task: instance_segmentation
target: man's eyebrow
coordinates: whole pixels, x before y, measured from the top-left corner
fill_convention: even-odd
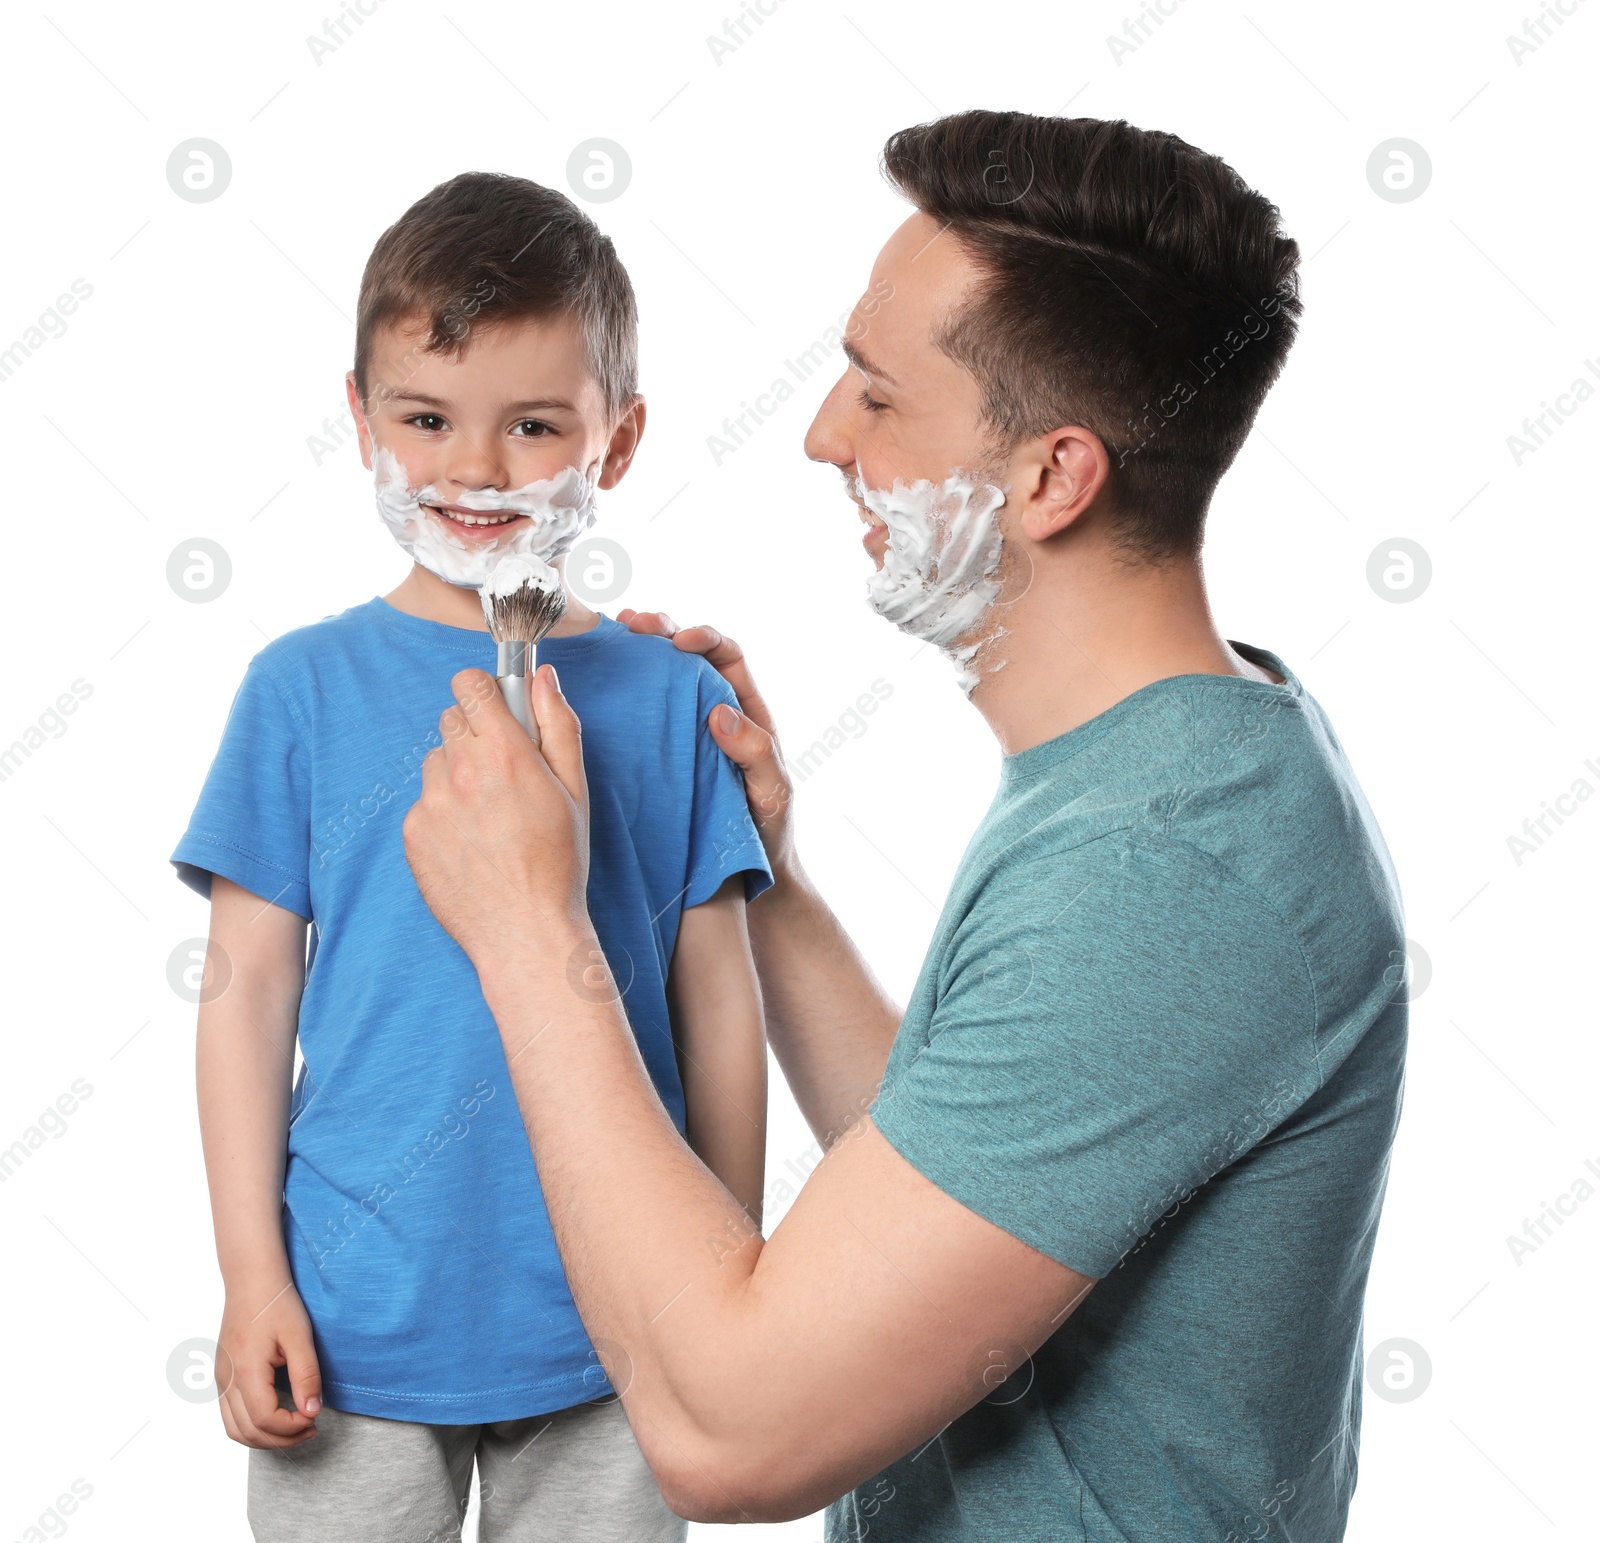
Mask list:
[[[868,375],[889,386],[897,386],[898,382],[886,372],[870,362],[855,345],[851,340],[845,339],[842,345],[843,352],[850,363],[863,373]]]

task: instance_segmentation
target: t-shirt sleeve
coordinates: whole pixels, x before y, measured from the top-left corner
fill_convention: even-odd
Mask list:
[[[1057,1261],[1097,1280],[1219,1171],[1242,1158],[1318,1088],[1314,988],[1297,940],[1251,889],[1190,847],[1126,847],[1115,837],[1072,851],[1039,856],[991,881],[957,928],[942,959],[928,1041],[919,1049],[897,1043],[871,1115],[886,1139],[931,1182],[971,1209]]]
[[[306,731],[260,655],[250,665],[229,712],[220,742],[189,824],[172,857],[179,879],[209,898],[212,875],[221,875],[273,904],[312,920],[308,878],[310,813],[310,785]]]
[[[718,703],[738,706],[734,692],[721,677],[708,667],[699,674],[693,804],[690,835],[689,880],[682,905],[688,909],[710,900],[729,876],[744,873],[746,901],[753,900],[773,883],[770,867],[749,811],[741,772],[715,742],[708,725],[709,714]]]

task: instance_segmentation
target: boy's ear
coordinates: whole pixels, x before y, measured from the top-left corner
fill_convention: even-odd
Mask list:
[[[356,428],[362,461],[365,468],[371,471],[373,464],[373,446],[370,428],[367,421],[353,369],[345,376],[348,406]]]
[[[631,462],[643,433],[646,419],[646,405],[643,396],[636,396],[633,402],[624,412],[613,432],[603,459],[598,485],[600,489],[607,490],[617,485],[625,474]]]

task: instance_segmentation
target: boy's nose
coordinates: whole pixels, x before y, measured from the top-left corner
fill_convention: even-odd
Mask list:
[[[443,469],[446,478],[462,491],[503,488],[506,478],[504,466],[488,446],[459,435],[454,437],[448,451]]]

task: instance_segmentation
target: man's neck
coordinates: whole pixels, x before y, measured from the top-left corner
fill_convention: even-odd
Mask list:
[[[1198,559],[1184,559],[1161,566],[1128,567],[1107,563],[1093,569],[1038,571],[1026,593],[1011,606],[999,605],[987,617],[1008,630],[980,651],[973,664],[980,678],[970,698],[991,726],[1005,754],[1013,754],[1067,733],[1154,681],[1185,674],[1228,675],[1268,682],[1279,678],[1243,658],[1220,636],[1212,619]]]
[[[419,564],[415,564],[401,585],[382,598],[396,609],[413,616],[468,630],[488,632],[478,591],[448,583]],[[548,636],[565,637],[587,632],[598,625],[599,614],[572,595],[569,588],[566,611]],[[561,572],[564,584],[564,561],[559,559],[553,565]]]

